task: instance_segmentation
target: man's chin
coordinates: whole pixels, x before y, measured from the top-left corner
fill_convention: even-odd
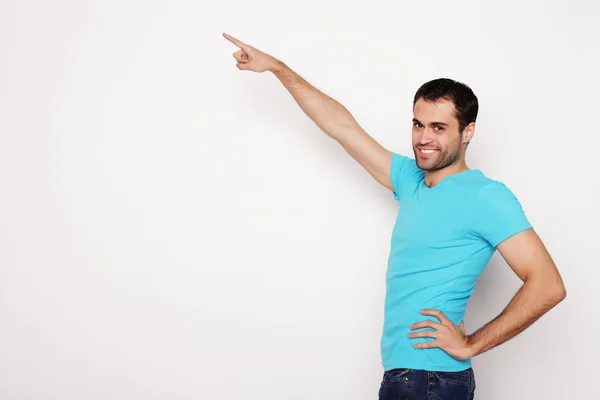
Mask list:
[[[418,157],[417,158],[416,163],[419,168],[426,171],[435,170],[436,166],[435,162],[432,162],[432,160],[423,160]]]

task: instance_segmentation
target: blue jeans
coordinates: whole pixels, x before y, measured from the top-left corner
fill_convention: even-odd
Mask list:
[[[474,374],[472,368],[457,372],[440,372],[400,368],[391,370],[385,372],[383,378],[379,392],[379,400],[474,400],[475,382]]]

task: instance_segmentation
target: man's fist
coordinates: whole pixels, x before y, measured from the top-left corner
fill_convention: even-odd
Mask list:
[[[273,57],[259,50],[240,41],[225,33],[222,33],[224,37],[235,45],[241,49],[234,53],[233,56],[237,62],[236,66],[241,70],[247,70],[257,72],[272,71],[278,68],[279,61]]]

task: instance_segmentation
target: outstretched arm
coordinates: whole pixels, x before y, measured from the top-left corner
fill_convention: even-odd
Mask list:
[[[363,130],[351,114],[343,105],[320,91],[311,85],[281,61],[226,34],[222,35],[241,49],[233,54],[237,62],[238,69],[259,72],[271,71],[286,88],[307,116],[313,120],[322,131],[342,145],[347,152],[366,169],[369,174],[381,184],[391,190],[393,189],[390,177],[391,152],[384,148]]]

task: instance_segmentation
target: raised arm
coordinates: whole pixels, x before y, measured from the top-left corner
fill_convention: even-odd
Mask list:
[[[391,152],[383,147],[363,130],[348,110],[341,104],[312,86],[282,62],[273,57],[226,34],[222,35],[241,49],[233,54],[237,62],[238,69],[259,72],[271,71],[287,89],[307,116],[313,120],[322,131],[342,145],[347,152],[366,169],[369,174],[378,182],[389,189],[393,190],[390,178]]]

